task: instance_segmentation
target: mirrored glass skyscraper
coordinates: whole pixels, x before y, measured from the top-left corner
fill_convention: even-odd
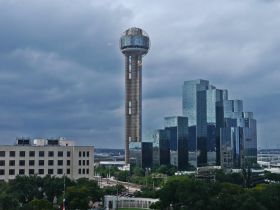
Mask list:
[[[165,117],[164,120],[164,124],[165,130],[169,132],[170,157],[170,161],[171,165],[175,165],[176,166],[178,170],[186,170],[188,167],[188,118],[186,117],[179,116],[175,116],[173,117]]]
[[[217,103],[217,111],[218,127],[220,131],[219,140],[220,138],[220,163],[223,168],[240,168],[244,167],[251,166],[257,163],[257,132],[256,121],[253,117],[253,112],[243,112],[243,102],[240,100],[227,100],[222,102]]]
[[[216,128],[216,103],[220,101],[228,99],[228,94],[227,90],[223,90],[217,89],[206,80],[193,80],[189,81],[185,81],[183,87],[183,95],[182,99],[183,115],[189,118],[189,131],[189,157],[192,164],[196,166],[211,165],[215,165],[217,162],[217,158],[216,153],[217,149]]]

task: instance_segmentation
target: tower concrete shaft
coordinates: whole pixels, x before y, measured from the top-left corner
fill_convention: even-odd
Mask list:
[[[125,99],[125,160],[126,164],[134,164],[139,158],[134,151],[140,149],[139,143],[141,143],[142,129],[142,57],[148,53],[150,46],[150,40],[148,34],[143,30],[139,28],[133,27],[126,30],[122,35],[120,39],[120,48],[121,52],[125,55]],[[130,153],[130,148],[132,152]]]
[[[125,55],[125,90],[126,94],[125,99],[126,97],[125,104],[125,114],[126,118],[125,127],[126,125],[125,132],[126,132],[125,137],[125,162],[129,164],[129,142],[141,142],[142,134],[142,55]]]

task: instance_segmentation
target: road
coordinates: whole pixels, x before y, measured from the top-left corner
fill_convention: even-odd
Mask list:
[[[132,183],[119,181],[111,178],[104,178],[98,177],[94,177],[94,180],[96,180],[101,188],[108,186],[114,186],[118,184],[121,184],[122,185],[127,189],[129,193],[133,193],[137,191],[140,191],[141,187],[142,186]]]

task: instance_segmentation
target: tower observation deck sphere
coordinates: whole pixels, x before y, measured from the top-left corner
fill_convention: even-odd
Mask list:
[[[148,53],[150,46],[150,40],[148,34],[143,30],[142,29],[133,27],[134,28],[130,28],[123,33],[120,40],[120,48],[123,54],[128,55],[126,54],[135,55],[144,55]]]

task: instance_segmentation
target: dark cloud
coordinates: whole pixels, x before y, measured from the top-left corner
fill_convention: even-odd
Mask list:
[[[280,6],[279,1],[251,0],[246,1],[218,0],[207,2],[201,0],[172,2],[164,0],[161,3],[150,1],[148,8],[143,6],[143,1],[138,0],[129,2],[124,0],[112,1],[107,0],[99,1],[86,0],[82,1],[66,0],[28,0],[24,1],[8,0],[0,0],[0,112],[0,135],[1,143],[12,143],[16,136],[63,136],[77,140],[79,144],[94,145],[98,147],[122,147],[124,135],[124,119],[123,115],[124,85],[123,58],[118,48],[120,34],[127,28],[134,25],[145,29],[151,37],[152,46],[150,51],[143,61],[143,131],[162,127],[164,116],[181,114],[181,92],[183,81],[198,78],[209,79],[216,87],[229,89],[231,98],[243,98],[247,110],[254,112],[258,122],[260,147],[278,146],[279,105],[280,57],[280,33],[278,29],[280,22],[279,12]]]

